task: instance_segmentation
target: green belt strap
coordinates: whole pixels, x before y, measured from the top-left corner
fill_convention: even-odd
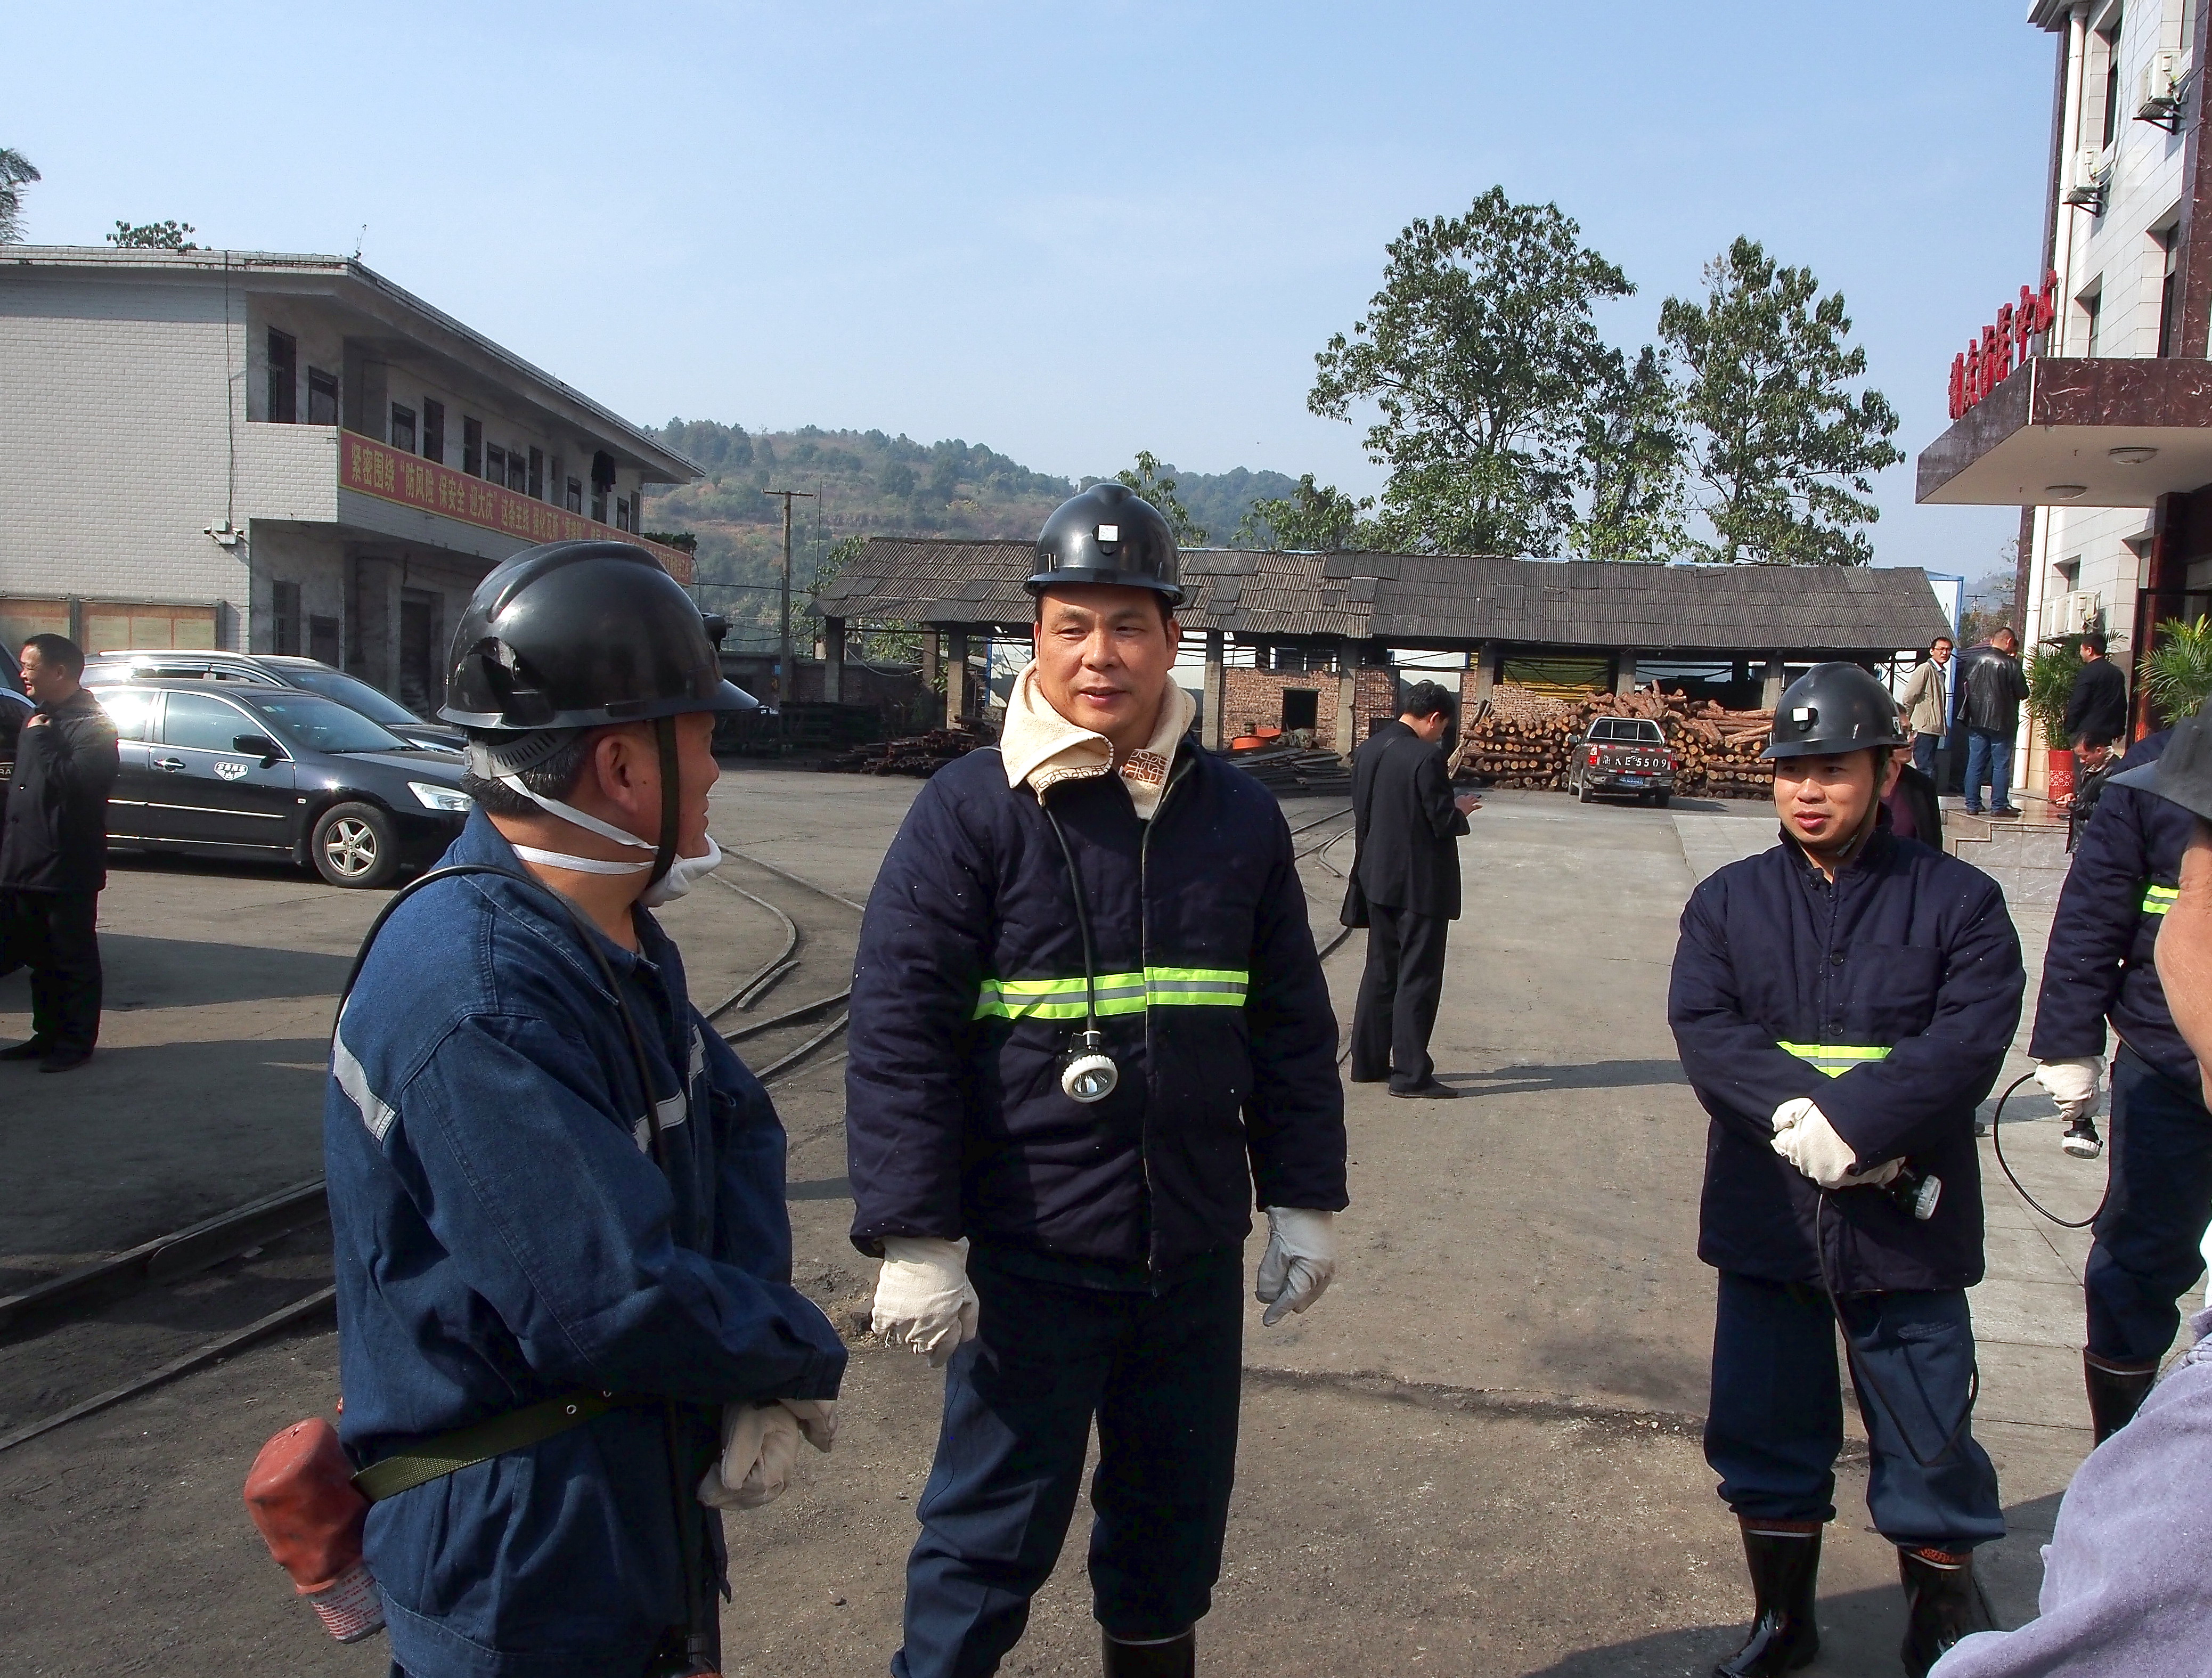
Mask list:
[[[624,1401],[613,1394],[586,1390],[563,1395],[431,1438],[412,1450],[389,1456],[362,1469],[353,1476],[352,1483],[372,1504],[495,1456],[530,1446],[601,1415]]]
[[[2141,907],[2141,912],[2147,915],[2161,915],[2167,914],[2179,896],[2178,887],[2163,886],[2154,883],[2148,886]]]

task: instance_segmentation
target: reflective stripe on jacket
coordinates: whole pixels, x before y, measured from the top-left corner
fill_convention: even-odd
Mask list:
[[[337,1292],[343,1442],[360,1463],[578,1387],[681,1401],[693,1459],[710,1460],[720,1407],[738,1398],[834,1396],[846,1355],[827,1317],[791,1286],[782,1128],[764,1091],[690,1006],[678,953],[648,915],[638,916],[641,954],[599,943],[641,1033],[654,1087],[642,1091],[619,1012],[571,923],[539,894],[509,882],[473,876],[431,884],[396,911],[370,953],[335,1037],[324,1131]],[[394,1659],[417,1678],[588,1678],[644,1670],[652,1643],[684,1616],[662,1406],[620,1407],[581,1426],[375,1503],[368,1515],[364,1551],[383,1590]],[[521,867],[480,808],[444,860]],[[681,1506],[718,1543],[720,1520],[690,1499]],[[649,1106],[659,1112],[667,1168],[652,1158]]]
[[[2088,1058],[2106,1052],[2107,1024],[2138,1055],[2188,1091],[2198,1088],[2197,1064],[2175,1027],[2154,961],[2158,932],[2175,896],[2182,856],[2194,830],[2195,818],[2179,805],[2132,787],[2106,786],[2081,832],[2054,915],[2039,988],[2030,1052],[2043,1060]],[[2156,761],[2165,751],[2170,731],[2151,735],[2127,753],[2124,769]]]
[[[1158,1275],[1247,1237],[1256,1190],[1260,1204],[1335,1210],[1347,1203],[1335,1025],[1285,821],[1273,797],[1246,775],[1185,742],[1152,821],[1140,822],[1118,776],[1066,780],[1048,792],[1079,871],[1097,956],[1097,1013],[1121,1081],[1107,1098],[1086,1106],[1062,1092],[1060,1074],[1087,1012],[1083,952],[1067,861],[1034,792],[1009,786],[997,751],[978,751],[939,771],[918,796],[878,874],[861,932],[852,997],[847,1118],[855,1245],[874,1254],[885,1236],[966,1237],[1066,1262]]]
[[[1826,1247],[1827,1280],[1838,1292],[1961,1288],[1982,1276],[1982,1211],[1974,1110],[1992,1087],[2018,1023],[2025,979],[2017,937],[1996,885],[1974,867],[1879,830],[1859,859],[1830,883],[1788,842],[1708,877],[1685,907],[1670,989],[1669,1016],[1687,1077],[1710,1116],[1698,1254],[1716,1267],[1779,1282],[1818,1283],[1822,1274],[1815,1235]],[[1875,1189],[1842,1189],[1826,1196],[1771,1149],[1771,1116],[1781,1104],[1802,1097],[1814,1102],[1864,1169],[1901,1157],[1945,1181],[1936,1216],[1920,1223]]]

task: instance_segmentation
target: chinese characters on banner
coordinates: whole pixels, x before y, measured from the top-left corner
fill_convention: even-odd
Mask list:
[[[2055,323],[2058,277],[2055,271],[2047,274],[2039,294],[2021,286],[2018,301],[2000,307],[1995,322],[1983,327],[1979,338],[1954,357],[1950,372],[1949,412],[1953,421],[1961,417],[2036,351],[2033,341]]]
[[[694,581],[690,555],[603,525],[526,495],[391,447],[369,437],[340,431],[339,487],[520,538],[531,544],[581,538],[615,539],[644,547],[681,583]]]

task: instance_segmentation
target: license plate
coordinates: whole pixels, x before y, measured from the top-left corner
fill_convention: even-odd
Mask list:
[[[1620,784],[1629,787],[1643,787],[1646,781],[1646,776],[1638,774],[1621,775],[1619,778]]]

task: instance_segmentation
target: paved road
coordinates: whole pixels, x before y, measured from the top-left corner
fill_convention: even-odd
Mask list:
[[[1322,1306],[1273,1331],[1248,1324],[1245,1441],[1226,1578],[1202,1637],[1208,1671],[1236,1673],[1698,1674],[1722,1652],[1745,1607],[1734,1531],[1698,1450],[1713,1284],[1692,1255],[1705,1122],[1675,1067],[1662,1010],[1676,914],[1694,879],[1772,840],[1771,818],[1754,806],[1581,807],[1555,795],[1497,793],[1463,844],[1469,885],[1436,1041],[1440,1070],[1471,1097],[1452,1104],[1394,1102],[1372,1085],[1349,1091],[1355,1207],[1340,1221],[1349,1262]],[[56,1672],[382,1674],[381,1646],[341,1651],[309,1626],[238,1513],[237,1481],[261,1438],[331,1399],[334,1346],[326,1333],[275,1344],[0,1458],[0,1492],[15,1514],[0,1533],[0,1669]],[[107,904],[112,934],[179,945],[145,1019],[119,1017],[108,1041],[126,1046],[264,1043],[188,1105],[143,1086],[129,1123],[90,1101],[30,1121],[20,1079],[0,1081],[0,1146],[21,1163],[30,1127],[55,1188],[17,1224],[0,1207],[0,1258],[97,1242],[103,1150],[130,1152],[224,1203],[257,1146],[278,1180],[313,1173],[313,1094],[336,962],[374,905],[298,881],[200,872],[148,889],[129,876]],[[731,1522],[738,1590],[726,1616],[730,1673],[880,1673],[896,1643],[901,1566],[933,1442],[940,1382],[913,1359],[866,1347],[855,1352],[840,1448],[777,1506]],[[1985,1336],[1982,1433],[1999,1462],[2015,1535],[1987,1555],[2001,1610],[2028,1614],[2056,1496],[2088,1444],[2077,1376],[2079,1243],[2045,1235],[2000,1184],[1990,1189],[1992,1277],[1975,1302]],[[723,842],[860,897],[915,784],[745,769],[725,779],[714,821]],[[872,1268],[845,1242],[841,1067],[825,1061],[783,1085],[799,1280],[842,1316],[865,1299]],[[1847,1451],[1822,1598],[1830,1673],[1888,1671],[1902,1618],[1888,1549],[1864,1529],[1863,1457]],[[1076,1541],[1009,1672],[1079,1672],[1096,1658]],[[696,893],[671,915],[697,976],[757,964],[761,931]],[[2040,1102],[2014,1152],[2039,1194],[2084,1200],[2094,1175],[2063,1162]],[[1339,885],[1316,858],[1308,864],[1317,927],[1328,931]],[[1361,947],[1356,934],[1330,964],[1340,1007],[1347,1010]],[[0,1036],[21,1029],[18,980],[0,982]],[[223,1089],[253,1122],[213,1110]]]

